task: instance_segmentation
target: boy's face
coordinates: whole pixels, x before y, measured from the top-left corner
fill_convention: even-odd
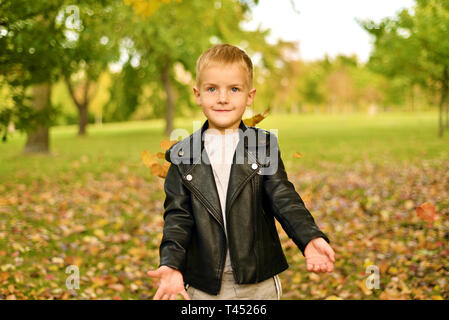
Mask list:
[[[228,65],[215,63],[208,66],[203,69],[200,76],[201,82],[199,88],[195,86],[193,89],[197,102],[202,108],[203,112],[207,118],[209,123],[209,128],[218,129],[223,135],[226,129],[236,129],[238,128],[246,107],[251,105],[254,99],[256,89],[249,89],[247,72],[239,65],[235,63]]]

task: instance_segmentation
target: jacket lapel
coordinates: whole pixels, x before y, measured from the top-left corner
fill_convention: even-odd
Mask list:
[[[221,209],[220,201],[212,167],[208,156],[204,146],[203,134],[208,127],[208,120],[206,120],[201,129],[193,133],[188,140],[189,144],[180,145],[174,152],[184,149],[183,152],[189,161],[181,164],[179,166],[184,182],[188,188],[195,191],[195,195],[210,209],[209,211],[215,218],[224,227],[223,213]],[[247,127],[242,120],[239,126],[239,140],[233,158],[233,162],[231,167],[226,199],[226,212],[228,212],[239,193],[252,175],[258,170],[259,164],[252,152],[248,152],[248,144],[244,137],[243,132],[247,131]],[[257,168],[252,166],[254,163],[258,164]],[[195,153],[195,143],[197,144]]]

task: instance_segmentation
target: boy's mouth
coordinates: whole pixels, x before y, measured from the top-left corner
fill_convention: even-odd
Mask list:
[[[218,109],[213,111],[223,113],[233,111],[231,110]]]

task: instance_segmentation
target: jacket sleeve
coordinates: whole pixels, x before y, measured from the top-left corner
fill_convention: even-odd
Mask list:
[[[191,202],[190,193],[182,183],[182,178],[176,165],[171,163],[165,179],[164,188],[166,196],[164,203],[164,220],[163,235],[159,251],[160,255],[160,266],[165,265],[183,271],[185,267],[185,262],[186,252],[191,236],[191,232],[194,221],[191,212]]]
[[[301,251],[303,255],[307,244],[313,239],[317,237],[323,237],[328,243],[330,242],[326,235],[321,231],[315,223],[313,217],[306,207],[303,201],[299,195],[295,190],[294,186],[288,179],[277,142],[273,152],[277,152],[278,167],[272,175],[264,175],[264,191],[274,215],[288,235],[298,247]]]

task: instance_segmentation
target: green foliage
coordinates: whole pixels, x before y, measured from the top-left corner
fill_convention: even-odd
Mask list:
[[[370,20],[360,21],[361,26],[375,37],[375,46],[369,64],[372,69],[391,77],[404,77],[411,84],[415,83],[425,87],[439,85],[438,81],[444,78],[444,69],[449,66],[449,37],[447,36],[449,28],[449,12],[447,0],[440,0],[418,1],[412,11],[405,9],[400,12],[397,17],[384,19],[377,24]]]
[[[109,103],[105,106],[104,117],[104,122],[117,121],[123,121],[129,119],[130,115],[135,111],[138,105],[141,93],[142,81],[139,75],[139,70],[135,68],[128,62],[123,67],[120,73],[114,75],[113,79],[113,83],[110,89],[111,96]]]

